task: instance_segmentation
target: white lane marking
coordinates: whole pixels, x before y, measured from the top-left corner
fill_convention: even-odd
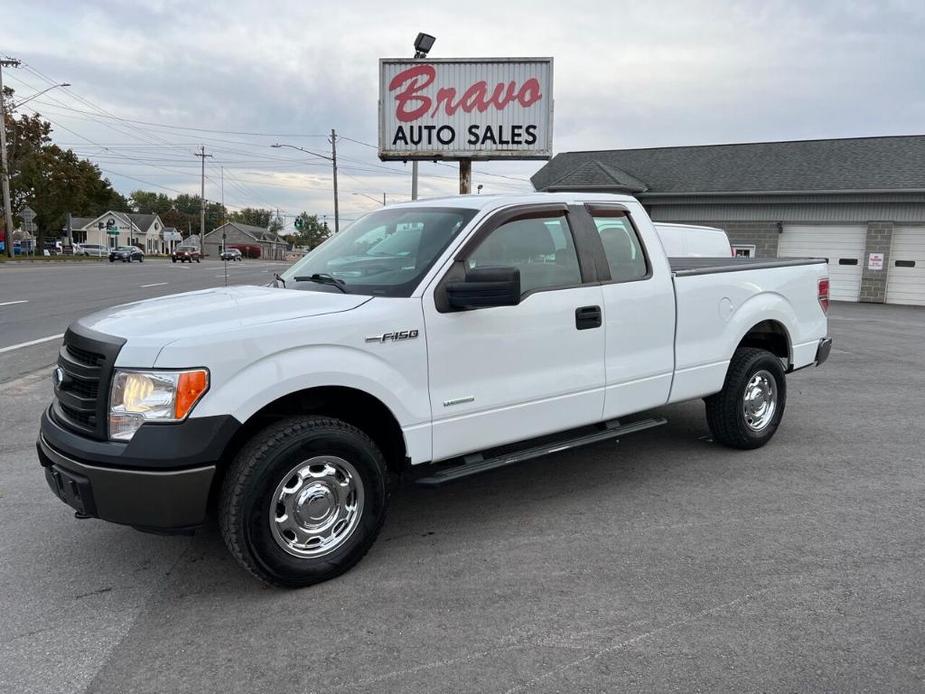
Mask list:
[[[155,283],[140,285],[140,288],[147,288],[151,287],[167,285],[169,283],[165,282],[158,282],[160,283]]]
[[[4,306],[28,303],[28,300],[18,300],[14,301],[0,302],[0,306]]]
[[[63,338],[64,334],[58,334],[50,336],[18,344],[0,348],[0,353],[4,353],[50,341]]]

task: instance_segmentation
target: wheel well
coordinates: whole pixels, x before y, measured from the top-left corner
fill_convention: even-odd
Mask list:
[[[763,349],[786,361],[788,366],[791,362],[790,343],[789,335],[782,324],[773,320],[765,320],[752,327],[741,340],[737,348],[746,347],[751,347]]]
[[[391,470],[399,474],[405,463],[407,454],[403,435],[400,426],[389,408],[375,397],[363,391],[347,387],[327,386],[308,389],[289,394],[270,403],[251,416],[240,428],[226,447],[226,458],[233,456],[257,431],[282,418],[300,414],[317,414],[338,418],[359,428],[379,446]]]

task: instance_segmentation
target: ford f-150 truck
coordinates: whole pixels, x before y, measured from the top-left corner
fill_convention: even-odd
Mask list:
[[[155,532],[189,532],[202,524],[214,507],[226,545],[241,564],[258,578],[279,586],[302,586],[331,578],[350,568],[367,552],[382,526],[393,480],[405,477],[432,486],[525,459],[658,426],[664,419],[637,414],[674,402],[704,398],[707,423],[715,441],[741,450],[763,446],[778,429],[786,402],[786,374],[827,359],[828,267],[823,259],[668,258],[643,207],[632,197],[600,194],[532,194],[520,196],[467,196],[394,205],[367,215],[302,258],[267,286],[225,287],[130,303],[77,320],[67,330],[54,374],[54,400],[42,417],[37,451],[50,488],[82,517],[95,517]]]

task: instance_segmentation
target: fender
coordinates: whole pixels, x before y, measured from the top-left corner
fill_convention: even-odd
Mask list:
[[[731,358],[737,347],[748,332],[755,326],[764,321],[773,321],[778,323],[782,326],[787,337],[788,355],[792,360],[793,352],[793,334],[799,324],[799,320],[793,307],[787,298],[776,292],[763,292],[751,297],[736,309],[729,320],[729,330],[724,336],[731,339],[725,346],[724,353],[727,359]]]

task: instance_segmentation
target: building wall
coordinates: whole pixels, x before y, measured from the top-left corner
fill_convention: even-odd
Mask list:
[[[212,232],[206,234],[204,242],[204,253],[208,256],[217,257],[221,251],[222,244],[223,240],[222,235],[222,228],[218,228]],[[244,233],[232,226],[227,226],[225,244],[249,244],[260,245],[250,236]]]
[[[772,258],[777,257],[780,232],[776,222],[757,222],[727,221],[686,219],[681,222],[671,221],[673,222],[715,227],[725,231],[732,245],[755,245],[755,257],[762,258]],[[653,212],[653,221],[668,221],[658,217],[658,207]]]

